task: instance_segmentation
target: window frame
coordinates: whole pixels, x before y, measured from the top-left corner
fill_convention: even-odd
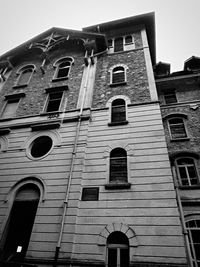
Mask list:
[[[176,158],[174,162],[175,164],[176,171],[179,185],[182,187],[195,187],[200,185],[200,182],[198,169],[197,164],[195,158],[187,155],[179,157]],[[197,181],[197,183],[195,184],[191,184],[191,179],[188,169],[188,167],[192,167],[190,166],[194,166],[194,171],[196,175]],[[187,175],[186,180],[187,178],[188,183],[187,185],[183,185],[182,182],[181,173],[180,175],[180,170],[179,166],[182,167],[184,167],[185,171],[185,172]],[[181,159],[191,159],[193,160],[193,164],[179,165],[177,161]]]
[[[6,119],[10,119],[14,117],[15,117],[18,108],[21,100],[21,98],[25,97],[25,93],[17,93],[19,94],[7,95],[4,97],[5,102],[2,108],[0,115],[0,119],[2,120]],[[17,104],[16,105],[15,111],[10,115],[5,117],[3,115],[9,102],[13,102],[11,101],[16,101]]]
[[[98,201],[99,199],[99,187],[83,187],[82,189],[82,193],[81,200],[84,201]],[[88,190],[96,190],[94,199],[88,198],[89,193],[87,196],[86,191]]]
[[[168,128],[170,136],[171,141],[185,140],[189,140],[187,129],[185,123],[186,125],[185,120],[186,119],[182,116],[175,116],[168,118],[167,121]],[[181,125],[182,124],[184,129],[185,135],[184,137],[180,137],[174,138],[171,127],[172,126],[176,125],[174,124],[170,124],[171,119],[172,120],[176,120],[174,119],[182,120],[182,121]],[[176,126],[178,124],[177,122]]]
[[[16,81],[15,82],[13,86],[13,88],[25,87],[28,86],[28,85],[30,82],[34,72],[35,72],[36,68],[37,67],[33,64],[30,64],[26,65],[17,70],[16,75],[18,76]],[[26,72],[28,70],[30,69],[31,71],[30,75],[26,83],[19,84],[19,82],[24,72]]]
[[[190,251],[191,251],[192,262],[193,262],[193,265],[194,267],[198,267],[200,263],[200,259],[197,260],[197,258],[196,258],[195,246],[194,245],[192,234],[191,232],[192,232],[192,229],[198,229],[198,231],[200,232],[200,226],[198,226],[197,221],[199,221],[199,225],[200,225],[200,220],[198,215],[198,218],[192,218],[188,220],[185,217],[186,221],[185,221],[186,230],[188,234],[188,237],[189,237],[189,247],[190,247]],[[191,226],[189,226],[189,223],[192,222],[192,221],[195,222],[195,224],[197,227],[191,227]],[[198,245],[200,245],[200,243],[197,243]],[[200,236],[200,233],[199,233],[199,236]],[[193,230],[193,231],[195,231]]]
[[[74,59],[71,57],[65,57],[58,59],[53,65],[53,66],[55,69],[54,74],[52,80],[52,82],[60,81],[68,79],[70,74],[71,68],[74,63]],[[57,77],[58,74],[60,69],[59,66],[65,62],[70,62],[70,66],[69,67],[65,67],[61,69],[67,68],[68,70],[67,76],[59,77]]]
[[[109,124],[108,124],[109,126],[120,125],[124,125],[128,123],[127,118],[127,107],[126,100],[122,98],[118,98],[114,99],[111,103],[111,111],[110,109],[111,116],[110,114],[111,119]],[[117,121],[113,120],[113,116],[114,116],[113,110],[117,107],[122,107],[122,105],[118,106],[120,105],[116,106],[113,106],[113,102],[118,101],[118,100],[122,100],[124,103],[123,108],[124,106],[124,111],[125,119],[123,120],[119,120]]]
[[[125,85],[127,84],[127,73],[128,67],[126,65],[122,64],[118,64],[113,66],[109,69],[110,75],[110,86],[112,87],[116,86]],[[114,74],[114,70],[118,68],[123,68],[124,80],[119,82],[114,82],[113,79]]]
[[[119,36],[113,37],[108,39],[108,53],[120,53],[125,51],[134,50],[135,48],[135,39],[133,34],[128,34],[123,36]],[[123,42],[122,46],[122,50],[116,51],[115,50],[115,40],[119,38],[122,38]],[[131,36],[132,40],[132,42],[126,42],[126,38]],[[109,43],[112,43],[110,46]]]
[[[176,89],[171,88],[167,90],[164,90],[163,93],[163,101],[165,105],[170,105],[178,103],[178,101]],[[166,99],[169,95],[174,95],[176,100],[175,102],[167,102]]]

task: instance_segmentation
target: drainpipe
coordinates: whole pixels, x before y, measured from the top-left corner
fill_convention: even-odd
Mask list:
[[[54,258],[54,262],[53,267],[56,267],[59,255],[62,239],[64,227],[66,214],[68,205],[68,201],[71,183],[74,165],[77,149],[77,144],[80,131],[81,121],[81,116],[82,118],[84,104],[87,86],[89,76],[90,64],[90,60],[89,60],[87,68],[86,78],[85,80],[83,94],[82,101],[79,114],[78,119],[76,130],[75,140],[74,141],[74,145],[72,153],[72,157],[69,174],[68,183],[65,197],[63,205],[63,211],[61,223],[60,228],[59,236],[57,244]]]
[[[189,267],[193,267],[193,263],[192,258],[190,247],[188,234],[185,223],[184,214],[181,201],[181,197],[180,196],[177,182],[176,175],[175,167],[173,165],[172,167],[172,175],[174,182],[176,197],[179,211],[180,215],[180,219],[183,231],[183,234],[185,242],[186,248],[186,252],[188,264]]]

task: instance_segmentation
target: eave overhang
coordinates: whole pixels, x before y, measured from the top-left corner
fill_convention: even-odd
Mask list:
[[[95,25],[83,28],[83,32],[104,33],[118,28],[138,26],[139,25],[144,25],[146,29],[147,33],[147,35],[150,51],[153,66],[156,62],[156,45],[155,24],[155,13],[153,12],[152,12],[140,15],[122,19],[117,20],[105,23]]]

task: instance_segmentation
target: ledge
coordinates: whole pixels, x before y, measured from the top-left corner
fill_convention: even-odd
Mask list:
[[[45,89],[46,93],[57,92],[59,92],[64,91],[69,89],[68,85],[60,85],[62,86],[50,87]]]
[[[172,139],[169,141],[174,142],[187,141],[189,141],[191,139],[187,137],[188,138],[182,138]]]
[[[57,82],[61,81],[66,80],[69,78],[67,77],[62,77],[60,78],[54,78],[53,77],[52,82]]]
[[[109,190],[120,189],[128,189],[132,186],[131,185],[130,183],[107,183],[109,184],[105,184],[105,189],[111,189]]]
[[[13,89],[24,88],[28,86],[28,84],[23,84],[21,85],[16,85],[12,86]]]
[[[110,84],[110,87],[113,87],[122,85],[126,85],[128,83],[124,81],[125,82],[121,82],[115,83]]]
[[[113,126],[124,125],[128,124],[128,122],[126,119],[125,121],[117,122],[112,122],[108,123],[108,126]]]
[[[25,97],[25,93],[19,93],[15,94],[11,94],[7,95],[4,96],[6,100],[17,99],[21,99],[19,98]]]
[[[200,184],[196,184],[198,185],[194,185],[188,186],[190,185],[183,186],[179,186],[179,189],[184,190],[191,190],[200,189]]]
[[[9,134],[11,130],[8,128],[3,128],[1,129],[0,130],[0,136],[4,135]]]
[[[34,131],[49,130],[56,129],[60,127],[60,123],[58,122],[49,122],[51,123],[46,123],[34,124],[30,126],[33,132]]]

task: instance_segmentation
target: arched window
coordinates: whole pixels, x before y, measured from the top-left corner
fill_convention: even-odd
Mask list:
[[[107,267],[128,267],[129,265],[129,241],[127,237],[124,233],[117,231],[115,231],[108,236],[107,241]]]
[[[18,74],[17,82],[16,80],[15,86],[25,86],[29,84],[30,80],[35,69],[35,66],[33,65],[27,65],[23,67],[17,71],[17,76]]]
[[[200,220],[198,219],[192,219],[194,220],[187,221],[186,224],[187,232],[188,230],[189,240],[190,246],[192,258],[193,264],[194,267],[199,267],[200,265]]]
[[[126,183],[128,182],[127,171],[127,154],[125,150],[121,148],[116,148],[112,150],[110,154],[110,182],[113,183]]]
[[[174,117],[168,120],[170,135],[171,135],[171,139],[178,139],[187,138],[187,133],[185,127],[184,121],[183,118]]]
[[[69,73],[70,73],[71,66],[74,60],[72,59],[74,58],[68,57],[67,58],[63,58],[59,60],[54,63],[54,67],[56,67],[56,68],[53,80],[60,80],[65,79],[69,77]]]
[[[13,260],[20,260],[24,258],[27,250],[32,230],[39,200],[40,196],[40,192],[38,187],[34,184],[25,184],[17,191],[9,217],[5,231],[4,236],[3,256],[5,260],[9,258]]]
[[[123,37],[117,37],[119,38],[115,38],[114,43],[114,52],[124,51],[123,50]]]
[[[190,157],[182,157],[175,160],[175,163],[177,171],[179,182],[182,186],[189,186],[199,184],[199,180],[197,171],[194,159]]]
[[[115,67],[112,71],[112,77],[111,84],[124,83],[126,81],[125,77],[126,79],[125,74],[125,70],[123,66],[117,66],[119,67]]]
[[[116,99],[112,102],[111,111],[111,123],[122,122],[126,121],[126,107],[125,100],[121,99]]]

